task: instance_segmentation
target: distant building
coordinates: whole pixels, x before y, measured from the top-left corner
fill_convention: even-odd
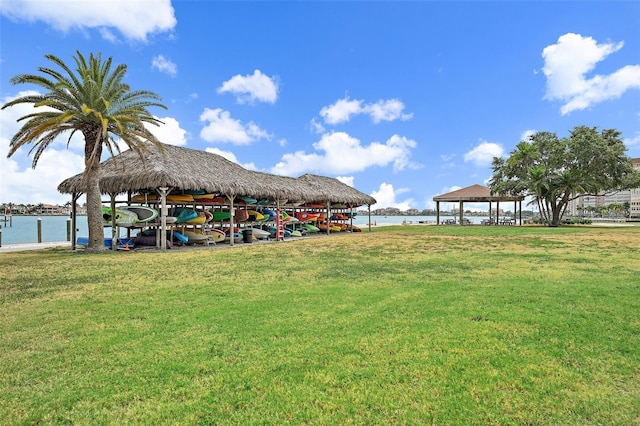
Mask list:
[[[640,188],[620,191],[614,193],[608,194],[603,193],[595,196],[591,195],[586,195],[580,196],[569,203],[567,207],[567,214],[571,216],[583,216],[586,208],[593,207],[597,207],[606,206],[612,204],[622,204],[629,203],[630,209],[629,208],[630,217],[640,217]],[[640,158],[631,159],[633,165],[635,170],[640,170]]]
[[[635,188],[630,190],[629,200],[630,206],[630,217],[636,218],[640,217],[640,188]],[[640,170],[640,158],[632,159],[633,166],[635,170]]]

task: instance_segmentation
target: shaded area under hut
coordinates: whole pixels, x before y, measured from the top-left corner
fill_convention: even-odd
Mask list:
[[[436,224],[440,224],[440,202],[459,203],[459,224],[464,225],[464,203],[489,203],[489,218],[488,225],[497,225],[501,223],[499,216],[500,202],[514,202],[514,210],[513,224],[519,220],[519,224],[522,225],[522,202],[525,198],[521,196],[503,196],[492,194],[488,187],[477,184],[454,191],[433,197],[433,199],[436,203],[436,213],[437,211]],[[495,218],[493,215],[492,203],[496,203],[496,213]]]
[[[278,212],[274,220],[277,239],[286,233],[280,219],[288,217],[284,209],[294,212],[305,208],[323,212],[313,215],[319,225],[318,216],[326,219],[326,232],[330,233],[331,209],[352,209],[359,206],[375,204],[375,199],[333,178],[311,175],[295,178],[248,170],[216,154],[161,143],[161,149],[149,144],[141,155],[131,149],[108,159],[101,164],[99,184],[101,193],[110,196],[111,211],[115,212],[118,204],[129,206],[136,203],[158,206],[159,223],[155,224],[159,236],[158,245],[165,250],[167,246],[166,238],[170,210],[175,212],[177,205],[199,206],[223,214],[223,210],[230,212],[224,227],[230,232],[230,245],[234,243],[234,232],[238,223],[234,219],[238,211],[248,217],[251,208],[260,209],[272,208]],[[77,237],[75,233],[76,202],[85,191],[82,173],[62,181],[57,188],[61,193],[72,194],[72,246],[75,250]],[[116,200],[117,195],[126,194],[126,200]],[[115,214],[112,225],[115,234]],[[344,218],[354,216],[348,213]]]

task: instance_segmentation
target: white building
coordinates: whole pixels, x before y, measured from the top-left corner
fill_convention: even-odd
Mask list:
[[[582,216],[585,208],[590,207],[595,207],[604,206],[612,204],[622,204],[629,203],[631,217],[640,217],[640,188],[628,190],[622,191],[610,194],[605,194],[594,196],[589,195],[581,196],[572,201],[568,204],[566,214],[570,216]],[[636,158],[631,160],[635,169],[640,170],[640,158]]]
[[[640,188],[634,188],[629,191],[630,193],[629,201],[630,205],[630,217],[635,218],[640,218]],[[636,170],[640,170],[640,158],[632,159],[633,166]]]

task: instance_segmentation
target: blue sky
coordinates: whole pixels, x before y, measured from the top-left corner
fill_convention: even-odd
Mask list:
[[[133,89],[156,91],[168,109],[152,109],[166,124],[152,131],[164,142],[218,153],[250,169],[291,176],[313,173],[335,177],[378,199],[376,207],[432,208],[435,195],[489,180],[492,156],[506,156],[529,132],[545,130],[564,136],[577,124],[621,130],[630,157],[640,157],[640,1],[472,1],[395,1],[239,2],[146,0],[68,1],[3,0],[0,4],[0,99],[3,103],[35,87],[10,85],[9,79],[17,74],[36,73],[39,66],[50,66],[43,56],[52,53],[71,64],[76,49],[86,55],[99,52],[129,66],[126,80]],[[27,149],[6,158],[10,139],[18,127],[15,119],[29,113],[25,106],[0,111],[0,202],[35,203],[64,203],[70,200],[55,189],[62,180],[83,171],[83,140],[74,139],[67,150],[65,139],[51,146],[34,171]]]

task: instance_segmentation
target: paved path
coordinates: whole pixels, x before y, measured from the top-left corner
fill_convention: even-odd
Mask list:
[[[9,252],[27,251],[36,250],[55,247],[62,247],[71,248],[71,242],[67,241],[62,241],[60,242],[48,242],[38,243],[16,244],[3,244],[0,248],[0,253]]]

